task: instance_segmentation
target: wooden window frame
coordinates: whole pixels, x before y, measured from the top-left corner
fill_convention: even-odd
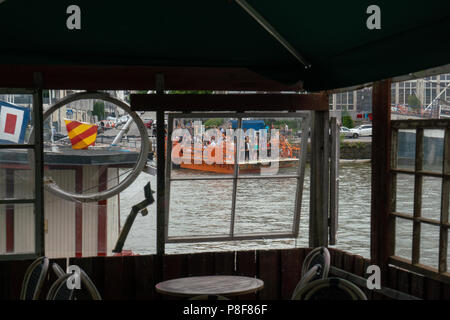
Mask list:
[[[448,233],[450,228],[449,215],[450,173],[450,120],[436,119],[430,120],[395,120],[391,121],[391,167],[390,171],[391,185],[390,211],[389,216],[391,224],[390,232],[391,232],[390,238],[393,245],[391,250],[395,250],[395,227],[396,219],[401,219],[413,221],[412,250],[411,260],[392,254],[389,259],[389,263],[415,272],[421,273],[439,281],[450,283],[450,269],[447,264],[448,248]],[[423,171],[423,138],[425,129],[440,129],[444,130],[444,143],[442,173]],[[442,182],[440,216],[439,220],[427,218],[422,216],[422,185],[423,177],[435,177],[442,178]],[[439,227],[440,231],[439,240],[439,248],[438,269],[419,263],[420,259],[420,244],[421,224],[427,224]],[[415,162],[414,170],[402,169],[397,168],[398,136],[398,132],[403,129],[416,131]],[[397,192],[396,187],[398,174],[406,174],[414,176],[414,210],[413,215],[402,213],[396,211],[396,198]]]

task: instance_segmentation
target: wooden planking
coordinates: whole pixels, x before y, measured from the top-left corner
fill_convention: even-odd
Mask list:
[[[354,255],[350,254],[344,254],[344,258],[343,261],[344,267],[342,268],[346,271],[353,273],[354,271]]]
[[[397,289],[397,285],[398,273],[397,275],[398,268],[393,267],[389,267],[387,271],[387,279],[386,286],[392,289],[396,290]]]
[[[238,251],[236,259],[237,259],[236,263],[237,269],[237,275],[247,276],[252,277],[258,277],[258,253],[255,249],[254,251]],[[240,300],[254,300],[257,298],[257,294],[253,293],[252,294],[248,294],[237,297],[239,301]]]
[[[192,254],[187,255],[187,268],[189,276],[199,276],[210,275],[214,274],[214,254],[211,252],[202,253]]]
[[[281,294],[280,298],[285,300],[290,299],[295,288],[297,284],[301,278],[301,270],[302,266],[305,256],[305,250],[298,248],[294,249],[280,250],[281,260],[281,280],[280,278],[281,286]]]
[[[442,292],[442,296],[441,299],[446,300],[450,300],[450,285],[448,285],[442,284],[443,288]]]
[[[411,274],[405,270],[401,269],[398,269],[397,272],[397,285],[396,289],[402,292],[407,293],[411,293],[411,281],[410,276]]]
[[[365,260],[362,256],[358,255],[354,255],[353,273],[362,277],[365,277],[366,275],[366,269],[364,268]]]
[[[362,277],[367,278],[366,269],[366,260],[368,263],[368,260],[363,258],[362,256],[356,255],[354,257],[354,262],[353,273],[357,275]],[[372,295],[372,290],[368,289],[366,285],[365,287],[361,287],[361,288],[368,298]]]
[[[259,262],[258,260],[259,269],[258,278],[264,281],[264,289],[259,292],[259,298],[265,300],[269,300],[280,299],[281,285],[280,287],[281,279],[280,272],[281,268],[280,259],[280,250],[260,250],[259,253]]]
[[[19,299],[21,290],[22,283],[25,275],[26,270],[28,267],[35,260],[25,260],[21,261],[2,261],[0,265],[0,294],[1,300],[8,299],[14,300]]]
[[[334,259],[333,265],[338,268],[343,269],[344,269],[344,252],[340,250],[335,250],[334,253]]]
[[[124,299],[123,294],[123,290],[122,286],[124,282],[123,277],[123,257],[119,256],[115,256],[111,257],[105,257],[104,280],[104,294],[103,298],[110,300]]]
[[[425,299],[430,300],[440,300],[442,295],[441,290],[441,283],[435,280],[431,279],[427,279],[426,281],[425,290]]]
[[[188,276],[187,267],[187,255],[177,254],[172,255],[167,255],[163,256],[163,281],[168,280],[180,277]]]
[[[162,95],[154,94],[132,94],[130,98],[131,103],[131,107],[133,111],[221,111],[269,111],[292,110],[309,110],[328,111],[328,95],[319,93],[309,94],[277,94],[269,93],[267,94],[206,94],[202,95],[194,94],[166,94]]]
[[[214,253],[214,274],[217,275],[233,275],[236,273],[235,266],[235,252],[218,252]]]
[[[156,299],[155,286],[156,282],[154,255],[147,255],[145,256],[136,256],[134,263],[134,273],[135,291],[136,289],[135,295],[136,299],[141,300]]]
[[[163,281],[183,277],[189,276],[188,271],[188,255],[178,254],[173,255],[165,255],[161,257],[163,262]],[[155,291],[156,295],[164,300],[179,300],[180,298],[159,293]],[[160,281],[158,281],[153,285],[153,287]]]
[[[122,289],[121,295],[122,299],[135,299],[136,285],[134,271],[135,273],[135,269],[134,264],[137,259],[137,256],[122,256],[122,278],[121,291]]]
[[[428,278],[436,280],[450,285],[450,273],[439,274],[436,269],[426,265],[420,264],[412,265],[409,260],[401,257],[396,256],[392,256],[389,260],[391,264],[412,272],[414,272],[425,275]]]
[[[163,256],[164,276],[165,280],[187,276],[191,273],[196,275],[209,274],[234,274],[261,278],[265,283],[265,288],[257,294],[250,294],[237,297],[237,299],[289,299],[298,281],[301,267],[304,258],[311,249],[298,248],[294,249],[252,251],[226,252],[167,255]],[[70,264],[78,265],[89,275],[104,299],[161,299],[163,295],[156,294],[154,287],[157,282],[155,265],[159,256],[153,255],[144,256],[71,258]],[[390,266],[387,274],[382,275],[388,283],[387,287],[396,290],[424,299],[449,299],[450,285],[396,267]],[[19,297],[21,285],[26,268],[31,264],[32,260],[23,261],[6,261],[0,262],[0,299],[15,299]],[[338,249],[330,248],[331,259],[332,265],[360,276],[366,278],[365,269],[371,264],[369,260],[357,255],[353,255]],[[48,288],[54,280],[50,264],[48,280],[41,294],[41,299],[45,298]],[[381,299],[385,297],[379,293],[363,288],[368,298]],[[64,269],[66,259],[57,259],[50,262],[56,262]],[[164,297],[164,299],[172,299],[175,297]],[[234,269],[236,256],[236,272]]]
[[[425,280],[424,276],[418,274],[412,273],[411,274],[411,289],[410,291],[411,295],[415,296],[422,299],[424,298],[424,284]]]
[[[34,260],[26,260],[24,261],[18,261],[17,263],[9,262],[9,272],[5,274],[8,276],[10,291],[12,294],[12,299],[19,299],[20,295],[22,283],[25,275],[26,270],[31,264]]]

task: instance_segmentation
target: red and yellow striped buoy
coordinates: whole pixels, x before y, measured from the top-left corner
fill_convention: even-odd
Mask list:
[[[72,145],[72,149],[87,149],[90,145],[94,145],[96,140],[97,134],[97,125],[88,124],[70,120],[65,120],[66,127],[68,132],[68,135]]]

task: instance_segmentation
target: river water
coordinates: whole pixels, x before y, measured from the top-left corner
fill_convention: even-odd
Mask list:
[[[232,184],[231,180],[211,181],[193,181],[173,182],[171,196],[171,213],[168,236],[215,235],[222,235],[228,233],[230,226],[231,198]],[[253,232],[289,232],[292,227],[295,187],[295,179],[250,180],[242,180],[238,183],[236,211],[235,234]],[[340,165],[339,222],[336,247],[366,257],[370,257],[370,236],[371,168],[369,163],[349,163]],[[300,230],[298,238],[213,242],[166,244],[166,253],[179,253],[209,251],[247,250],[304,247],[308,246],[309,197],[310,171],[308,165],[305,172],[305,182],[300,223]],[[149,215],[137,217],[126,242],[124,248],[139,254],[152,254],[156,252],[156,204],[149,206]],[[149,180],[154,191],[156,187],[156,177],[142,173],[131,186],[121,193],[121,224],[123,224],[132,206],[143,199],[143,187]],[[439,228],[422,224],[421,255],[421,262],[437,268],[439,234]],[[423,216],[439,219],[441,191],[440,179],[424,179]],[[398,178],[397,211],[412,214],[414,177],[405,175]],[[412,223],[406,220],[398,220],[396,230],[396,254],[410,259],[412,240]],[[186,172],[196,176],[209,174],[200,172],[189,172],[182,169],[173,172],[172,177],[185,176]],[[283,174],[292,173],[294,169],[284,169]]]

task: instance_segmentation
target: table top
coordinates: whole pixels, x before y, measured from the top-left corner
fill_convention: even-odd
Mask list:
[[[161,282],[156,285],[156,291],[162,293],[170,295],[181,296],[214,295],[230,296],[251,293],[261,290],[264,286],[264,282],[259,279],[250,277],[238,276],[217,275],[215,276],[200,276],[180,278],[165,281]]]

